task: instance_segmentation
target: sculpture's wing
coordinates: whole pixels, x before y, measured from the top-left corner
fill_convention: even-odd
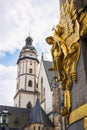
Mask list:
[[[61,36],[61,37],[65,42],[66,45],[69,44],[73,43],[71,42],[76,42],[79,38],[79,24],[77,20],[76,19],[76,11],[73,1],[71,3],[67,2],[69,1],[67,0],[66,3],[65,2],[62,6],[61,12],[60,15],[61,13],[60,18],[60,23],[59,24],[63,29]]]
[[[72,32],[69,36],[70,37],[67,37],[65,41],[66,41],[67,47],[69,44],[69,47],[74,43],[78,41],[80,37],[79,32],[79,24],[77,20],[76,20],[74,24],[73,34]]]

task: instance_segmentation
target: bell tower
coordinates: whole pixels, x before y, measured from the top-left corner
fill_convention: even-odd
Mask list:
[[[22,49],[19,55],[19,57],[17,63],[18,66],[17,71],[17,82],[16,93],[14,97],[14,105],[17,107],[25,108],[29,107],[33,107],[35,105],[38,93],[37,88],[38,90],[37,86],[37,82],[38,70],[38,66],[39,62],[37,58],[37,52],[34,46],[32,44],[33,40],[30,36],[28,37],[27,37],[25,41],[26,41],[26,43],[24,47]]]

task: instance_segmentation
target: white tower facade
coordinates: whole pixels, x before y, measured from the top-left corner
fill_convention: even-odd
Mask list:
[[[22,49],[20,53],[19,58],[17,62],[18,66],[17,75],[17,82],[16,93],[14,97],[14,105],[17,107],[25,108],[29,107],[33,107],[35,105],[38,94],[39,94],[37,90],[38,88],[37,84],[38,72],[38,66],[39,62],[37,58],[37,52],[33,45],[32,44],[33,41],[31,37],[30,36],[25,40],[26,42],[26,44]]]

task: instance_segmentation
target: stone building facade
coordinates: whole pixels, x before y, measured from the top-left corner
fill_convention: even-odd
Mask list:
[[[30,109],[30,115],[29,113],[30,120],[27,124],[25,128],[27,130],[43,130],[41,129],[48,130],[61,130],[61,120],[62,120],[58,110],[60,97],[59,96],[59,90],[57,84],[55,87],[54,81],[55,73],[52,72],[48,70],[52,65],[52,62],[44,60],[44,55],[42,54],[40,65],[39,69],[38,70],[39,62],[37,56],[37,52],[33,45],[33,41],[31,37],[27,37],[25,46],[22,49],[19,55],[19,57],[17,63],[18,67],[17,76],[17,82],[16,93],[14,97],[14,103],[15,107],[19,108]]]
[[[26,40],[26,44],[22,49],[19,56],[17,63],[18,67],[17,74],[17,82],[16,93],[14,97],[14,105],[21,108],[27,108],[30,103],[32,107],[35,105],[36,101],[36,99],[39,93],[37,91],[37,86],[38,70],[38,66],[39,62],[37,58],[37,52],[35,48],[33,47],[32,42],[33,41],[31,37],[28,37]]]

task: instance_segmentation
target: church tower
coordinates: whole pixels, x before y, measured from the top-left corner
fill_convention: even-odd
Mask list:
[[[28,37],[27,37],[25,41],[26,41],[26,43],[24,47],[22,49],[19,56],[17,63],[18,67],[17,74],[17,82],[16,93],[14,97],[14,105],[17,107],[25,108],[32,107],[35,105],[38,94],[37,87],[37,82],[38,70],[38,66],[39,62],[37,58],[37,52],[33,45],[32,44],[33,40],[30,36]]]

